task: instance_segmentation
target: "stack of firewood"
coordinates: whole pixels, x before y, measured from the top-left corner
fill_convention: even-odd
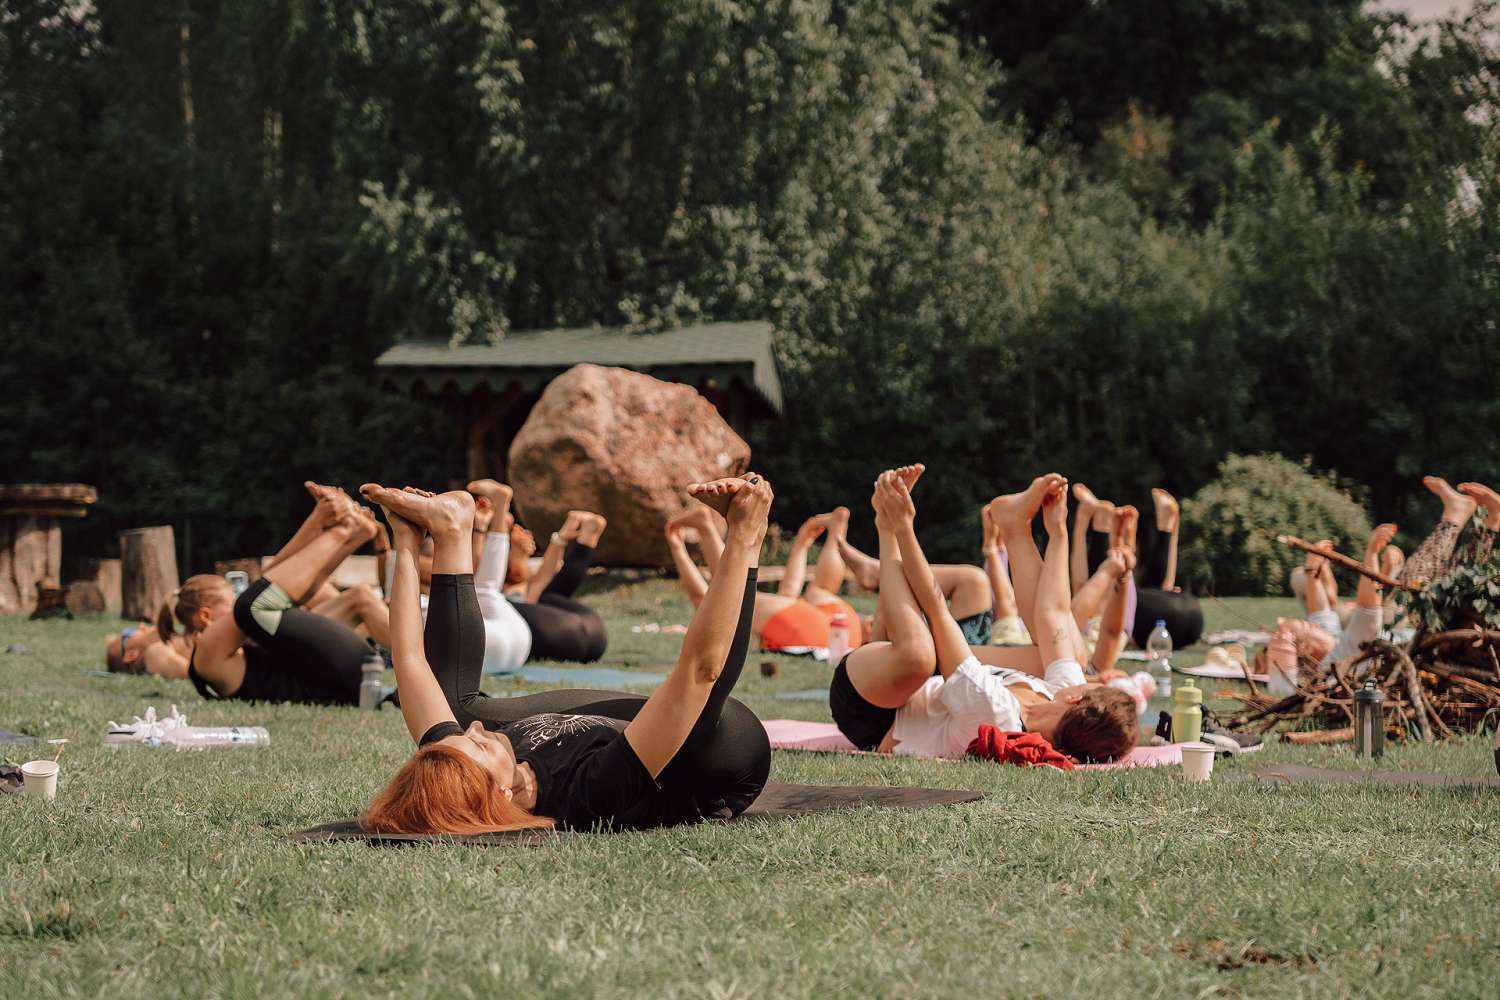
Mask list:
[[[1372,680],[1384,695],[1383,709],[1389,735],[1417,734],[1424,742],[1493,724],[1500,713],[1500,629],[1465,628],[1417,635],[1409,645],[1399,646],[1380,640],[1367,644],[1359,658],[1324,671],[1306,660],[1299,665],[1299,690],[1279,697],[1253,688],[1250,694],[1236,695],[1246,706],[1232,721],[1230,725],[1264,732],[1285,723],[1299,730],[1319,730],[1284,734],[1292,742],[1329,742],[1352,737],[1355,714],[1355,691]]]

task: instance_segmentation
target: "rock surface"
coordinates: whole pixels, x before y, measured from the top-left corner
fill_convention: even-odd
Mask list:
[[[666,382],[625,369],[583,364],[569,370],[548,385],[509,448],[509,469],[518,517],[537,535],[539,546],[561,525],[568,509],[587,509],[604,515],[609,521],[594,562],[608,565],[671,566],[662,531],[665,520],[688,504],[682,489],[690,483],[739,474],[748,467],[750,447],[733,431],[711,403],[690,386]]]

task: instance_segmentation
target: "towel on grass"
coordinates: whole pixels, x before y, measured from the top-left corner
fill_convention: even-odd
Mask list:
[[[966,755],[999,763],[1030,767],[1037,766],[1049,766],[1062,770],[1072,770],[1075,765],[1069,757],[1060,753],[1040,734],[1031,732],[1006,732],[987,724],[980,724],[977,737],[967,746]]]

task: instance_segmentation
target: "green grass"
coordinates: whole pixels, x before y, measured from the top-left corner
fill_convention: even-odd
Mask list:
[[[1212,785],[1187,787],[1171,771],[1067,775],[986,765],[777,753],[776,780],[856,784],[921,784],[983,789],[983,802],[937,810],[820,815],[781,823],[561,838],[543,847],[371,849],[362,845],[297,846],[284,836],[302,827],[356,814],[410,750],[398,712],[202,703],[187,684],[144,678],[91,678],[107,623],[0,620],[0,645],[19,640],[30,652],[0,657],[0,727],[69,738],[58,801],[0,798],[0,996],[303,996],[998,997],[1134,996],[1494,997],[1500,989],[1500,813],[1494,793],[1351,787],[1288,787],[1256,783],[1251,769],[1280,761],[1353,768],[1348,749],[1273,747],[1240,763],[1218,763]],[[104,723],[176,701],[196,724],[265,724],[274,736],[271,748],[190,753],[101,747]],[[678,637],[630,633],[631,623],[686,621],[687,608],[661,580],[601,588],[591,581],[612,630],[608,665],[661,670],[674,658]],[[763,717],[827,718],[826,705],[773,698],[774,693],[825,685],[827,667],[754,654],[739,692]],[[1476,737],[1433,747],[1395,746],[1382,766],[1478,775],[1494,773],[1486,741]],[[1210,602],[1212,628],[1270,620],[1288,601]],[[779,677],[760,676],[763,660],[779,663]],[[14,761],[29,756],[23,747],[0,747]]]

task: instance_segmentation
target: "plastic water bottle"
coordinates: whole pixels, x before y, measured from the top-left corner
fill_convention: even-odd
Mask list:
[[[268,729],[258,726],[206,727],[182,726],[169,731],[164,735],[162,741],[164,745],[171,745],[178,749],[193,749],[224,746],[239,746],[250,747],[271,745]]]
[[[363,661],[361,669],[361,681],[359,691],[359,707],[363,710],[376,711],[380,709],[383,699],[383,683],[385,664],[378,652],[372,649],[368,656]]]
[[[829,653],[829,662],[836,665],[843,660],[850,650],[850,623],[847,615],[842,612],[833,614],[830,624]]]
[[[1173,642],[1164,620],[1157,620],[1147,640],[1148,670],[1156,685],[1151,707],[1158,710],[1170,710],[1172,699],[1172,683],[1170,659],[1173,649]]]

